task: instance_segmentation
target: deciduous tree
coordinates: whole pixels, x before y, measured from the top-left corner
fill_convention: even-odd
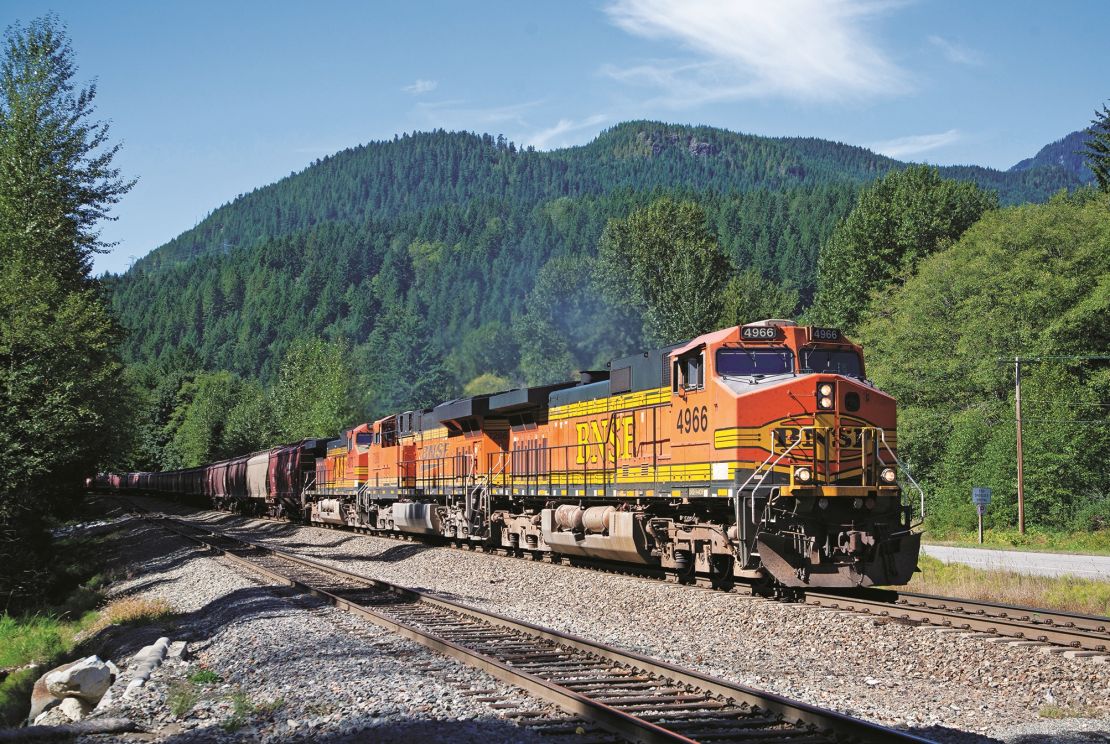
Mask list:
[[[599,248],[599,276],[608,293],[643,315],[645,331],[651,342],[666,343],[683,339],[713,330],[721,314],[721,291],[728,279],[730,265],[707,226],[706,214],[698,204],[664,197],[622,219],[610,220],[601,237]]]
[[[792,319],[799,305],[799,296],[797,291],[788,289],[766,279],[755,269],[748,269],[730,279],[724,293],[721,326],[741,325],[762,319],[779,318]]]
[[[293,441],[305,438],[330,436],[345,426],[349,426],[355,415],[351,405],[354,376],[345,343],[312,338],[296,340],[283,357],[276,384],[272,391],[272,405],[278,434],[285,441]]]
[[[818,322],[850,330],[855,327],[867,307],[873,290],[904,282],[911,275],[918,261],[955,241],[988,210],[997,207],[997,196],[973,184],[944,179],[934,167],[912,166],[904,170],[891,172],[861,192],[855,208],[836,229],[820,253],[818,263],[818,288],[811,316]]]

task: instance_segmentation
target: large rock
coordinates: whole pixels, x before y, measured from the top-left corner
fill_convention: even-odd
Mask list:
[[[109,667],[95,655],[78,661],[67,668],[47,673],[45,681],[47,690],[57,698],[77,698],[93,705],[97,703],[112,683],[112,673]]]
[[[46,680],[52,674],[66,671],[79,662],[70,662],[46,672],[38,678],[33,686],[30,711],[28,717],[28,722],[34,722],[44,712],[60,703],[61,698],[51,693],[47,687]]]
[[[80,698],[71,697],[67,697],[59,704],[58,709],[72,721],[79,721],[86,717],[94,708],[92,704]]]

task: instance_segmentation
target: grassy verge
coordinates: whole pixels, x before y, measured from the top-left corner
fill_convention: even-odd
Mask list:
[[[984,537],[984,543],[981,547],[978,543],[977,533],[973,531],[964,532],[955,530],[943,531],[928,530],[925,535],[925,543],[963,547],[979,547],[1012,550],[1106,555],[1110,555],[1110,531],[1102,530],[1092,532],[1070,533],[1047,532],[1033,529],[1022,535],[1015,529],[1010,530],[986,530]]]
[[[947,564],[923,554],[918,562],[922,572],[916,574],[906,588],[910,591],[1048,608],[1081,613],[1110,616],[1110,582],[1068,577],[1042,577],[1010,572],[981,570],[960,564]]]
[[[35,680],[45,671],[80,655],[82,641],[109,625],[147,622],[167,617],[173,610],[166,601],[125,598],[106,603],[104,589],[117,575],[100,571],[110,553],[107,535],[94,538],[73,537],[58,542],[54,549],[54,561],[44,576],[38,605],[13,614],[0,613],[0,724],[15,725],[25,717],[29,707],[30,692]]]

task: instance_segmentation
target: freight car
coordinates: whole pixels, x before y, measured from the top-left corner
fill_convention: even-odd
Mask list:
[[[299,517],[303,511],[304,484],[315,471],[316,458],[324,453],[324,440],[307,439],[300,442],[281,446],[200,467],[178,471],[129,473],[125,474],[101,473],[92,480],[91,489],[108,492],[127,491],[201,497],[218,508],[243,510],[256,514]]]
[[[916,569],[921,535],[914,530],[912,505],[904,499],[896,450],[896,402],[866,379],[861,349],[835,329],[799,326],[786,320],[769,320],[706,334],[690,341],[615,360],[605,370],[583,372],[577,381],[456,399],[430,408],[406,411],[354,427],[325,445],[314,439],[292,446],[299,458],[287,478],[315,466],[298,491],[289,480],[279,498],[250,488],[251,456],[208,466],[202,476],[171,473],[124,476],[119,487],[170,493],[199,493],[222,505],[300,517],[310,522],[428,536],[560,560],[590,559],[655,567],[684,582],[703,575],[724,589],[739,578],[779,588],[871,586],[905,584]]]

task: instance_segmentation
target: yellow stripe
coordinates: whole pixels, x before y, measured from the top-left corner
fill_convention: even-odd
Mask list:
[[[738,427],[717,429],[714,433],[714,448],[719,449],[724,449],[742,447],[761,446],[760,428]]]
[[[619,411],[657,405],[668,402],[670,398],[670,388],[663,388],[641,391],[568,404],[563,406],[552,407],[549,411],[549,421],[562,420],[582,416]]]
[[[554,472],[537,476],[537,481],[562,485],[604,485],[658,483],[662,484],[692,482],[706,482],[712,480],[712,463],[690,463],[688,464],[662,465],[655,468],[649,466],[618,469],[615,475],[612,471],[583,471]],[[754,469],[761,463],[751,462],[728,462],[727,480],[734,481],[738,469],[742,466],[750,470]],[[520,485],[520,480],[514,481],[509,474],[499,474],[491,479],[492,483],[502,486]],[[789,473],[792,467],[785,465],[774,466],[774,473]]]

